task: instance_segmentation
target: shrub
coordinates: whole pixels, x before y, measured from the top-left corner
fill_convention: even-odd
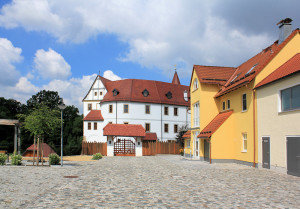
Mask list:
[[[49,156],[49,165],[58,165],[60,162],[60,157],[55,153],[51,154]]]
[[[103,157],[101,153],[96,153],[95,155],[94,153],[92,160],[98,160],[102,158]]]
[[[178,150],[180,151],[180,155],[183,156],[184,154],[184,153],[183,149]]]
[[[11,156],[11,164],[14,165],[21,165],[22,163],[22,156],[21,155],[16,153],[16,151],[14,151],[14,152]]]
[[[5,165],[6,164],[7,156],[6,154],[0,153],[0,165]]]

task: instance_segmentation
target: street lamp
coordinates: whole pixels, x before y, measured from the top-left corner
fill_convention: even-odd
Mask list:
[[[63,111],[66,107],[66,106],[62,104],[63,105],[58,105],[58,107],[61,111],[61,166],[63,166]]]

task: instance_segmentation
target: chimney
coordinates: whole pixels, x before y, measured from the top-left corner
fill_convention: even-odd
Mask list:
[[[279,24],[279,40],[278,44],[281,44],[292,32],[292,23],[291,25],[292,20],[291,18],[287,18],[285,19],[284,19],[277,23],[278,26]]]

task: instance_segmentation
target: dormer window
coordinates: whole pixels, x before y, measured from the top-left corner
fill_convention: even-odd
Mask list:
[[[167,98],[170,99],[172,98],[172,93],[169,91],[166,95]]]
[[[119,93],[120,92],[116,89],[115,89],[111,92],[113,92],[113,96],[117,96]]]
[[[144,97],[147,97],[149,95],[149,91],[146,89],[144,89],[142,93]]]

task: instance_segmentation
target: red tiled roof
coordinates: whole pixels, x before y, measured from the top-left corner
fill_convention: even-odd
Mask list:
[[[219,113],[206,127],[202,130],[198,136],[198,138],[207,138],[211,137],[211,136],[226,120],[233,112],[232,110],[228,111],[227,111]]]
[[[229,79],[236,69],[232,67],[224,67],[210,66],[194,65],[194,69],[196,73],[199,80],[199,82],[204,83],[215,84],[224,85],[228,79]]]
[[[101,110],[91,110],[86,116],[83,120],[86,121],[104,121],[104,119],[101,113]]]
[[[177,72],[175,71],[172,82],[172,84],[176,84],[180,85],[180,82]]]
[[[278,44],[278,41],[274,42],[275,43],[265,49],[236,68],[236,70],[221,89],[214,97],[218,97],[230,92],[242,86],[246,85],[252,81],[255,77],[280,51],[297,33],[300,33],[300,29],[296,29],[291,33],[289,37],[284,40],[281,44]],[[254,67],[251,72],[249,72],[252,67]]]
[[[146,132],[146,136],[142,139],[145,140],[153,140],[154,141],[155,140],[156,142],[157,138],[157,134],[155,133]]]
[[[191,138],[191,131],[189,130],[181,137],[184,138]]]
[[[257,88],[275,81],[288,76],[294,73],[299,72],[300,72],[300,53],[298,53],[281,66],[276,70],[268,76],[255,86],[255,88]]]
[[[137,137],[145,137],[145,130],[143,126],[142,125],[134,124],[107,124],[103,129],[103,135],[106,136],[112,136]]]
[[[169,83],[164,82],[147,80],[133,79],[124,79],[126,80],[111,81],[106,83],[107,92],[103,98],[102,102],[118,101],[127,101],[148,103],[169,104],[174,105],[185,106],[189,106],[189,101],[184,100],[183,94],[185,90],[189,92],[189,87],[187,86]],[[150,94],[146,97],[141,93],[146,89]],[[113,96],[113,90],[116,89],[119,91],[119,95]],[[172,98],[168,99],[166,95],[169,91],[172,93]]]
[[[43,147],[43,153],[44,157],[48,157],[50,153],[51,154],[56,152],[48,145],[49,144],[43,143],[41,145],[41,150]],[[34,144],[32,144],[32,145],[28,147],[23,155],[23,156],[27,154],[25,153],[28,151],[33,151],[34,149]],[[35,149],[37,152],[37,145],[36,143]]]

